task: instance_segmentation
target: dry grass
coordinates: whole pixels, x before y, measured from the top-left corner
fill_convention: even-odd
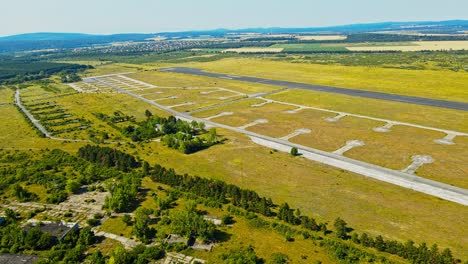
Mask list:
[[[158,143],[151,143],[135,150],[128,150],[137,152],[140,157],[153,163],[158,163],[164,166],[175,168],[178,173],[185,173],[223,180],[246,188],[253,189],[279,203],[286,201],[295,207],[299,207],[302,211],[321,220],[330,221],[339,216],[345,219],[359,232],[367,232],[375,235],[382,234],[387,238],[403,240],[412,239],[418,242],[438,243],[440,247],[450,246],[458,256],[466,257],[467,231],[464,227],[468,224],[468,212],[463,206],[382,182],[330,167],[301,158],[292,158],[289,154],[274,152],[270,153],[270,149],[256,145],[247,138],[224,130],[218,131],[229,140],[225,143],[191,155],[185,155],[165,147]]]
[[[318,65],[313,64],[293,63],[255,59],[235,58],[231,58],[207,63],[196,63],[186,64],[190,67],[198,67],[210,71],[241,75],[267,78],[272,79],[349,88],[415,96],[438,99],[466,102],[468,102],[468,91],[465,84],[468,83],[468,74],[462,72],[442,71],[420,70],[403,70],[397,69],[375,68],[356,66]]]
[[[3,104],[12,103],[14,99],[13,100],[14,95],[14,91],[13,90],[1,87],[0,90],[0,104]]]
[[[344,154],[352,158],[385,167],[398,170],[404,169],[412,162],[411,157],[415,155],[430,155],[436,159],[434,163],[423,167],[418,172],[421,176],[461,187],[468,187],[464,177],[468,172],[468,158],[465,154],[468,145],[461,143],[451,146],[437,144],[432,141],[444,137],[445,133],[404,126],[395,126],[390,133],[374,133],[373,128],[384,126],[384,122],[348,116],[341,119],[337,122],[327,122],[325,118],[337,116],[336,114],[307,109],[294,114],[283,113],[287,110],[295,109],[296,107],[274,103],[267,104],[261,107],[251,107],[251,100],[205,111],[194,115],[200,117],[206,117],[213,116],[222,112],[233,112],[233,115],[219,117],[212,120],[228,125],[238,127],[252,122],[258,119],[267,119],[268,123],[256,125],[246,129],[257,133],[277,138],[285,136],[301,128],[306,128],[313,131],[309,134],[302,134],[289,140],[292,142],[330,152],[343,147],[350,140],[363,140],[366,146],[355,148]]]
[[[100,231],[102,231],[113,234],[122,236],[127,238],[131,238],[132,236],[132,227],[127,225],[123,222],[122,217],[118,216],[120,217],[111,217],[106,220],[99,228]]]
[[[468,132],[468,123],[466,117],[466,112],[448,109],[423,106],[393,102],[333,94],[302,90],[290,90],[267,96],[267,98],[297,104],[345,112],[367,116],[392,120],[439,128],[464,132]]]
[[[251,84],[239,81],[220,79],[216,79],[199,76],[194,76],[183,74],[164,72],[158,72],[149,71],[145,72],[140,72],[127,75],[128,77],[132,78],[158,86],[177,87],[218,87],[230,89],[238,92],[250,94],[250,93],[267,92],[280,89],[279,87],[275,86],[260,84]]]
[[[347,49],[354,51],[418,51],[429,50],[433,51],[446,50],[468,50],[468,41],[421,41],[419,42],[410,42],[414,45],[392,46],[384,45],[378,46],[380,45],[370,46],[347,46]]]

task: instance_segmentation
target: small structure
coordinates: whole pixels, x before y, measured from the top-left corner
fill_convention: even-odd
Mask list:
[[[78,227],[79,228],[77,223],[71,223],[62,221],[60,222],[44,221],[40,221],[33,219],[27,221],[24,227],[25,230],[29,230],[29,229],[37,227],[43,232],[49,233],[59,241],[65,237],[71,230],[78,230]]]
[[[6,221],[5,217],[1,216],[0,217],[0,225],[3,225]]]
[[[16,264],[20,263],[29,264],[35,263],[40,257],[32,255],[26,255],[8,254],[0,254],[0,263],[5,264]]]
[[[178,263],[186,264],[205,263],[205,261],[201,259],[199,259],[189,256],[184,255],[180,253],[170,252],[169,252],[164,262],[164,264],[180,264]]]
[[[218,226],[221,225],[222,225],[222,219],[216,216],[210,215],[205,215],[203,216],[204,220],[209,221]]]
[[[188,245],[188,239],[181,236],[177,234],[171,234],[165,239],[164,243],[167,244],[172,244],[181,243],[185,245]]]
[[[214,243],[208,243],[208,244],[201,242],[203,241],[195,240],[191,246],[191,247],[193,250],[206,251],[211,252],[213,247],[214,247]]]

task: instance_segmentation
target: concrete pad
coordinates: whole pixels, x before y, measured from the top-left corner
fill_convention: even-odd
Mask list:
[[[304,134],[308,134],[312,132],[310,129],[302,128],[303,129],[298,129],[292,133],[283,137],[280,138],[280,139],[288,141],[290,139],[299,135]]]
[[[412,157],[413,163],[408,166],[408,167],[401,171],[409,174],[414,174],[416,170],[425,164],[433,163],[435,161],[431,156],[427,155],[416,155]]]
[[[436,143],[444,145],[453,145],[456,143],[453,141],[457,135],[453,133],[448,133],[444,138],[435,140],[433,141]]]
[[[241,129],[246,129],[246,128],[254,126],[258,124],[264,124],[268,123],[268,120],[266,119],[260,119],[256,120],[250,123],[243,126],[238,127]]]
[[[325,121],[330,122],[337,122],[342,118],[348,115],[345,113],[339,113],[337,116],[329,118],[326,118]]]
[[[333,152],[334,153],[339,155],[343,155],[346,152],[352,149],[353,148],[363,146],[366,144],[363,141],[359,140],[351,140],[346,142],[346,145],[339,149]]]
[[[251,107],[261,107],[267,104],[269,104],[273,102],[274,101],[268,100],[264,101],[266,102],[251,105]]]
[[[303,110],[307,108],[305,107],[299,107],[299,108],[292,110],[285,111],[282,113],[290,114],[294,114],[298,113],[298,112]]]
[[[390,132],[392,127],[395,125],[396,125],[396,123],[390,122],[389,122],[383,126],[374,128],[373,131],[381,133],[385,133]]]
[[[204,119],[209,120],[220,117],[225,116],[233,115],[233,112],[222,112],[222,113],[209,117],[208,117]]]

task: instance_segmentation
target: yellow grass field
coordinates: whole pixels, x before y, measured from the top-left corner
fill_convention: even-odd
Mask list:
[[[466,112],[462,111],[401,103],[340,95],[302,90],[288,90],[267,96],[267,98],[297,104],[351,113],[361,115],[398,121],[433,127],[458,131],[468,133],[468,123],[466,117]]]
[[[213,62],[205,63],[190,63],[184,65],[190,67],[198,67],[208,71],[257,77],[306,83],[332,86],[389,93],[423,97],[429,98],[464,102],[468,102],[468,89],[466,89],[466,83],[468,83],[468,74],[464,72],[420,70],[407,70],[354,66],[320,65],[300,63],[291,63],[280,61],[272,61],[265,59],[230,58]]]
[[[295,109],[296,107],[274,103],[267,104],[261,107],[249,107],[258,99],[253,99],[197,113],[194,116],[203,117],[209,117],[224,112],[233,112],[233,115],[224,116],[213,119],[213,121],[236,127],[248,124],[259,119],[267,119],[269,123],[259,124],[246,129],[257,133],[277,138],[285,136],[301,128],[311,129],[311,133],[294,137],[289,141],[318,149],[331,152],[340,148],[350,140],[363,140],[366,145],[346,152],[345,156],[396,170],[402,170],[412,163],[411,157],[415,155],[431,155],[436,161],[432,164],[423,167],[417,174],[425,177],[464,188],[468,187],[465,177],[468,173],[468,158],[464,154],[468,146],[462,140],[458,143],[450,146],[437,144],[432,141],[445,137],[445,133],[404,126],[394,126],[389,133],[379,133],[372,130],[383,125],[387,123],[362,118],[349,116],[342,118],[337,122],[326,122],[325,118],[333,117],[337,114],[308,109],[302,110],[295,114],[284,113],[284,111]]]
[[[225,52],[244,53],[278,53],[283,51],[283,48],[278,48],[260,47],[245,47],[243,48],[236,48],[226,49],[222,51]]]
[[[279,203],[286,201],[294,207],[299,207],[301,211],[322,220],[331,222],[334,218],[341,216],[360,232],[368,232],[375,235],[384,233],[387,238],[403,240],[410,239],[432,243],[437,242],[440,247],[451,246],[457,254],[465,255],[468,234],[464,227],[468,222],[468,213],[463,206],[389,184],[330,167],[301,158],[294,158],[285,153],[273,152],[269,149],[254,144],[246,137],[219,129],[219,133],[228,139],[225,143],[190,155],[184,155],[175,150],[168,149],[159,143],[151,143],[135,150],[129,149],[127,151],[138,153],[139,157],[164,166],[174,168],[177,172],[223,180],[247,188],[253,189]],[[446,236],[447,232],[454,236]],[[438,213],[434,214],[435,209]]]
[[[433,51],[448,50],[468,50],[468,41],[421,41],[417,42],[410,42],[414,45],[392,46],[383,45],[381,46],[377,45],[373,46],[365,46],[361,47],[352,45],[345,47],[349,50],[354,51],[420,51],[429,50]]]
[[[216,79],[199,76],[183,75],[175,73],[150,71],[146,71],[126,75],[129,77],[158,86],[179,87],[210,87],[217,88],[217,87],[230,89],[238,92],[250,94],[251,93],[268,92],[281,89],[281,87],[261,84],[253,84],[237,81],[222,79]]]

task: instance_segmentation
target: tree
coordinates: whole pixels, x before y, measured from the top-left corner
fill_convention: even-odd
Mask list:
[[[218,143],[218,137],[217,133],[216,128],[210,128],[208,138],[208,144],[210,144],[210,145]]]
[[[67,182],[66,189],[67,191],[71,193],[76,193],[80,190],[81,186],[81,184],[76,180],[70,180]]]
[[[170,217],[171,221],[171,228],[174,233],[177,233],[187,237],[197,237],[205,241],[209,241],[213,240],[216,228],[212,222],[205,221],[202,216],[197,213],[195,203],[189,203],[185,205],[185,210],[181,211],[173,212]]]
[[[138,208],[135,213],[135,220],[133,225],[133,229],[132,231],[135,236],[142,241],[142,242],[147,243],[151,240],[154,235],[154,230],[151,228],[149,226],[151,210],[146,208]]]
[[[132,224],[132,220],[130,215],[128,214],[124,214],[122,217],[122,221],[128,226],[130,226]]]
[[[152,112],[148,111],[150,110],[145,110],[145,115],[148,119],[149,118],[153,116]]]
[[[293,156],[297,156],[298,154],[298,149],[296,147],[292,147],[290,151],[290,154]]]
[[[341,239],[347,239],[348,237],[347,231],[348,233],[347,227],[347,223],[343,220],[340,218],[336,218],[334,224],[335,229],[336,233],[336,236]]]

